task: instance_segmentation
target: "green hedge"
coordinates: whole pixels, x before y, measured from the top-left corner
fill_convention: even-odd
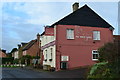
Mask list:
[[[15,59],[14,61],[13,59],[13,64],[19,64],[19,59]]]
[[[11,63],[13,63],[14,58],[12,57],[8,57],[10,58],[2,58],[2,64]]]

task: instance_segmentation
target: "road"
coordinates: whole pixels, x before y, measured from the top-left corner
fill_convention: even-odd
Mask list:
[[[24,68],[3,68],[2,71],[2,78],[82,78],[86,77],[85,73],[86,71],[87,70],[83,68],[83,69],[68,70],[63,71],[51,72],[36,70],[38,71]]]

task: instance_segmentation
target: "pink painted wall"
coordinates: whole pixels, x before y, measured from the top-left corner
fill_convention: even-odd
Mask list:
[[[54,36],[54,28],[49,28],[45,27],[45,35],[48,36]]]
[[[56,57],[57,55],[56,66],[57,66],[56,69],[59,70],[60,70],[60,55],[64,55],[69,56],[68,67],[69,68],[73,68],[81,66],[91,65],[97,62],[93,61],[92,60],[92,50],[96,50],[100,47],[104,45],[104,44],[108,42],[112,42],[113,40],[113,31],[109,30],[109,28],[103,28],[93,27],[81,26],[65,25],[57,25],[56,30]],[[67,28],[74,29],[74,35],[75,35],[73,40],[67,40],[66,35],[66,29],[69,29]],[[101,40],[99,41],[94,41],[93,38],[93,31],[100,31],[100,36]],[[90,38],[79,38],[79,36],[86,36]]]

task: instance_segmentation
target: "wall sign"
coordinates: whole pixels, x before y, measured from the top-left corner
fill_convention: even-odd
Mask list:
[[[76,38],[88,38],[92,39],[92,37],[90,36],[76,36]]]

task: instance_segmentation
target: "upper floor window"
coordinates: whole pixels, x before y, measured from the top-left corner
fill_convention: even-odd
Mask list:
[[[97,50],[93,50],[92,53],[92,60],[98,60],[99,56],[99,54]]]
[[[74,39],[74,29],[67,29],[67,36],[66,34],[67,38],[68,39]]]
[[[100,40],[100,31],[93,31],[93,40]]]
[[[51,58],[52,60],[53,49],[52,47],[51,50]]]

